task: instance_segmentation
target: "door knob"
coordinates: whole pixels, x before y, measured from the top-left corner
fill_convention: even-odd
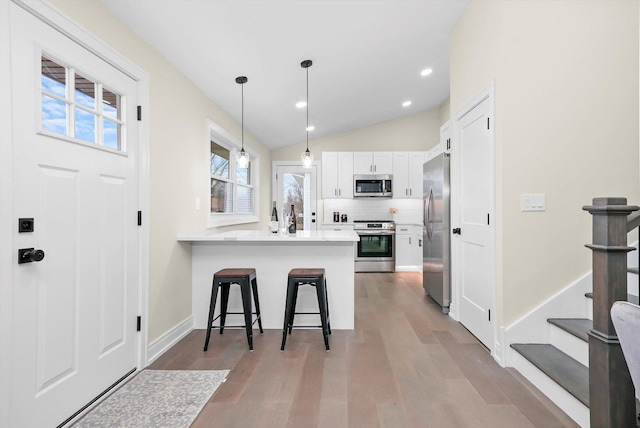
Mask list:
[[[461,229],[459,228],[454,228],[452,231],[453,234],[456,234],[461,235]]]
[[[44,251],[39,249],[29,248],[24,249],[18,249],[18,262],[19,264],[35,262],[39,262],[43,260],[45,255]]]

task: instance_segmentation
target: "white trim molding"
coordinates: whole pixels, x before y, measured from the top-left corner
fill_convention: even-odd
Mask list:
[[[149,344],[147,352],[148,358],[148,364],[151,364],[182,339],[188,335],[194,328],[193,321],[193,317],[190,316],[176,325],[161,336]]]
[[[227,213],[211,214],[210,209],[210,203],[205,205],[209,207],[205,210],[207,227],[210,228],[259,222],[260,192],[261,183],[259,182],[260,172],[260,156],[248,146],[244,146],[245,153],[248,153],[251,159],[251,170],[253,194],[253,214],[245,214]],[[207,128],[206,139],[207,137],[206,153],[208,153],[205,157],[206,162],[205,167],[207,172],[206,176],[210,178],[210,149],[209,142],[214,140],[231,149],[231,154],[233,157],[233,152],[241,147],[242,143],[232,134],[210,119],[206,119]],[[210,200],[210,188],[207,184],[207,199]]]
[[[455,155],[455,151],[460,135],[460,121],[475,108],[484,102],[488,102],[488,117],[493,125],[488,128],[491,145],[489,156],[490,164],[486,165],[486,169],[491,176],[491,191],[488,196],[491,209],[490,215],[493,220],[490,224],[490,238],[487,246],[492,253],[492,261],[488,263],[489,279],[493,286],[489,310],[494,311],[491,319],[493,323],[493,333],[490,342],[484,345],[491,347],[490,351],[495,360],[503,364],[501,356],[495,352],[503,352],[504,344],[500,343],[501,337],[499,329],[502,318],[502,308],[498,307],[497,266],[498,262],[497,239],[498,222],[501,221],[496,208],[497,197],[496,192],[496,154],[495,81],[491,80],[478,94],[465,103],[463,107],[454,114],[451,121],[451,149],[452,157],[450,170],[451,196],[451,218],[452,224],[459,222],[459,216],[461,204],[460,196],[456,190],[461,185],[461,170]],[[461,306],[453,303],[460,302],[461,292],[460,273],[458,265],[461,259],[461,250],[459,241],[452,240],[451,247],[451,302],[449,316],[458,321],[461,319]]]

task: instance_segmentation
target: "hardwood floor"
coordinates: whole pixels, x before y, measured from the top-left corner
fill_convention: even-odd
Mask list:
[[[440,307],[424,294],[419,273],[356,273],[356,318],[354,331],[334,330],[330,338],[331,352],[325,352],[321,330],[293,330],[284,352],[280,351],[282,331],[266,329],[263,337],[254,332],[254,352],[249,352],[243,330],[228,330],[222,335],[214,329],[208,351],[203,353],[205,330],[195,330],[151,365],[150,369],[231,369],[228,378],[211,399],[193,424],[193,428],[216,427],[463,427],[574,427],[578,426],[516,371],[501,368],[478,341],[461,325],[441,312]]]

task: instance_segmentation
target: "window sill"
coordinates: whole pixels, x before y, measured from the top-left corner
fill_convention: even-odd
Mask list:
[[[208,219],[208,228],[243,224],[252,223],[256,223],[259,221],[258,217],[254,215],[224,214],[220,214],[216,215],[210,215]]]

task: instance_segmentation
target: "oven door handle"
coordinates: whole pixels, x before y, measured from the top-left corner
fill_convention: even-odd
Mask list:
[[[393,231],[365,231],[359,230],[355,232],[359,235],[395,235],[395,232]]]

